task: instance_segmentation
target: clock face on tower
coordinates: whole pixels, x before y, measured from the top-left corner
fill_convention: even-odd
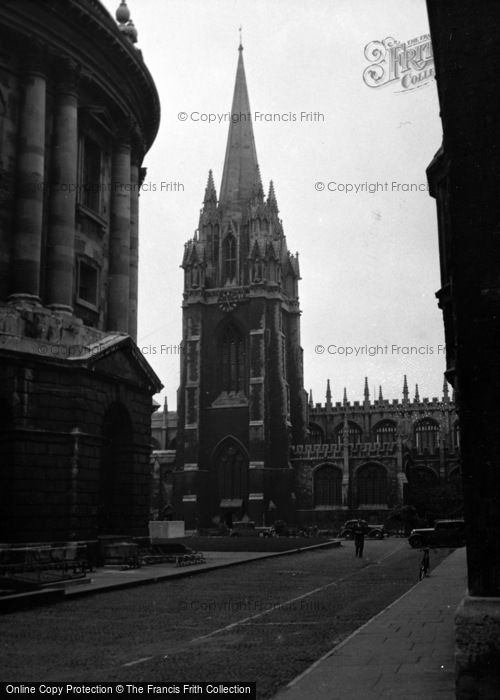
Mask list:
[[[240,300],[240,295],[236,291],[232,291],[224,290],[219,294],[218,301],[219,308],[225,312],[229,312],[235,309],[239,300]]]

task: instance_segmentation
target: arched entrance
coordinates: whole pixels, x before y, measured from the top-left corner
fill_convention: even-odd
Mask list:
[[[128,411],[122,404],[114,403],[109,408],[103,417],[101,455],[99,473],[99,485],[97,526],[99,534],[126,534],[134,503],[133,440],[132,425]]]
[[[218,505],[225,523],[228,527],[232,527],[233,521],[238,520],[245,516],[248,505],[248,455],[243,445],[233,438],[227,436],[219,445],[214,454],[214,466],[217,479],[217,493]]]

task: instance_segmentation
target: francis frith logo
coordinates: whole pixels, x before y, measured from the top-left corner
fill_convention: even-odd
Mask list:
[[[381,41],[372,41],[365,46],[364,53],[366,59],[371,64],[363,71],[363,80],[369,88],[378,88],[393,84],[398,86],[400,92],[410,91],[428,84],[434,78],[434,62],[430,35],[426,34],[403,43],[391,37],[387,37]]]

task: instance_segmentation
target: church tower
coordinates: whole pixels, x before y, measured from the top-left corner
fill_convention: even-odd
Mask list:
[[[204,527],[249,518],[258,525],[280,518],[290,521],[294,516],[293,472],[289,460],[289,444],[303,442],[306,422],[306,396],[304,392],[298,287],[300,277],[298,257],[288,251],[272,181],[265,197],[258,164],[243,59],[243,48],[240,44],[230,123],[219,197],[210,170],[197,231],[184,250],[183,340],[179,410],[177,509],[183,514],[187,528]]]

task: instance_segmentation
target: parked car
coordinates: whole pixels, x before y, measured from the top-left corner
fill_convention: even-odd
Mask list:
[[[371,537],[377,539],[383,539],[386,533],[385,532],[384,525],[370,525],[364,520],[353,519],[345,522],[340,531],[339,536],[348,539],[353,539],[355,529],[358,525],[360,523],[364,533],[365,537]]]
[[[270,537],[275,535],[273,526],[256,526],[254,521],[238,521],[234,522],[230,532],[230,536],[250,536]]]
[[[408,539],[410,545],[414,548],[419,548],[425,546],[446,546],[455,547],[465,545],[465,525],[464,520],[437,520],[432,528],[420,528],[412,530]]]

